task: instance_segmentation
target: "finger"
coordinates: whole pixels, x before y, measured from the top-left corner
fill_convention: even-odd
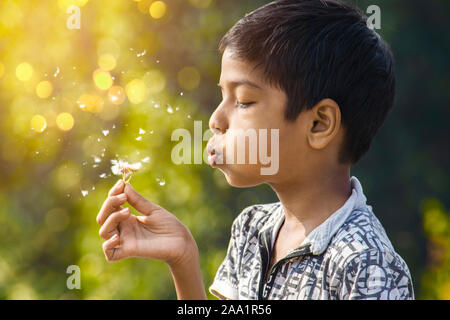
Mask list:
[[[111,238],[115,233],[118,233],[118,227],[119,223],[127,219],[130,215],[130,210],[129,208],[125,208],[120,211],[115,212],[110,215],[109,216],[106,220],[105,222],[100,229],[99,233],[100,237],[101,237],[107,240]]]
[[[134,190],[134,189],[129,182],[125,186],[124,191],[127,196],[128,203],[141,213],[145,215],[150,215],[153,211],[161,208],[161,207],[149,201],[142,196]]]
[[[118,235],[114,235],[113,237],[106,241],[102,245],[106,260],[109,262],[111,262],[120,260],[124,258],[123,249],[119,247],[120,248],[116,248],[120,243],[120,239]]]
[[[119,179],[116,183],[110,190],[108,193],[108,196],[119,195],[117,194],[123,193],[124,185],[125,187],[124,181],[123,179]]]
[[[98,224],[102,225],[110,214],[115,211],[116,211],[121,208],[120,206],[126,202],[127,202],[127,195],[124,193],[120,193],[122,194],[109,196],[104,202],[97,216],[96,220]]]

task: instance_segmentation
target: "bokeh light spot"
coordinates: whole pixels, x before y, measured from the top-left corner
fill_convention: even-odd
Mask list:
[[[52,83],[48,81],[44,80],[44,81],[39,82],[37,86],[36,87],[36,93],[38,97],[43,99],[47,98],[52,94],[53,88]]]
[[[33,131],[41,133],[45,130],[47,126],[47,122],[44,116],[40,115],[41,114],[37,114],[33,116],[30,121],[30,126]]]
[[[116,67],[117,63],[116,59],[115,58],[112,54],[102,54],[98,59],[98,64],[101,69],[105,71],[110,71],[114,69]]]
[[[149,92],[152,94],[161,92],[165,88],[166,84],[166,79],[164,74],[160,71],[155,69],[156,70],[151,70],[146,73],[142,79],[145,84],[148,88]]]
[[[166,4],[162,1],[155,1],[150,5],[149,12],[152,18],[156,19],[160,19],[161,18],[165,15],[167,8]]]
[[[62,131],[67,131],[71,130],[74,124],[74,119],[72,115],[69,113],[65,112],[60,114],[59,114],[56,119],[56,123],[59,129],[64,130]]]
[[[33,68],[29,63],[23,62],[24,63],[20,63],[16,68],[16,74],[17,78],[21,81],[26,81],[30,80],[33,74]]]
[[[75,192],[77,187],[79,187],[82,172],[81,171],[80,166],[72,161],[66,161],[59,166],[54,172],[53,180],[56,189],[62,193],[69,192]]]
[[[134,79],[125,86],[126,93],[130,102],[134,104],[138,104],[144,101],[147,95],[147,89],[144,82],[140,79]]]
[[[102,90],[107,90],[112,86],[113,82],[112,78],[109,72],[108,71],[104,71],[100,69],[98,69],[94,71],[93,76],[94,82],[97,87]]]

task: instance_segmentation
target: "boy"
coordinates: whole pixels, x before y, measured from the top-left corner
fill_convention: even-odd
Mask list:
[[[217,273],[209,292],[223,299],[414,299],[411,276],[404,260],[396,253],[380,223],[368,205],[360,183],[356,177],[350,177],[350,168],[366,153],[375,134],[393,105],[395,80],[392,54],[387,44],[366,25],[366,19],[355,8],[334,0],[282,0],[269,3],[242,18],[221,40],[222,68],[219,86],[222,90],[223,100],[211,116],[209,125],[214,134],[208,143],[210,165],[221,170],[230,184],[237,187],[247,187],[268,183],[276,193],[281,202],[254,205],[244,209],[234,222],[227,254]],[[120,181],[111,190],[97,217],[97,222],[101,225],[100,234],[105,240],[103,247],[107,260],[114,261],[129,257],[142,257],[164,260],[170,267],[179,299],[206,299],[201,277],[198,248],[190,232],[175,216],[140,196],[130,185]],[[234,164],[221,161],[235,135],[235,129],[262,129],[278,129],[279,169],[274,175],[261,175],[262,164]],[[128,209],[117,211],[127,201],[145,216],[132,216]]]

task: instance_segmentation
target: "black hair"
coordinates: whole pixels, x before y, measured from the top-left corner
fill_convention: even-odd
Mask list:
[[[219,50],[222,54],[229,47],[232,57],[256,64],[255,68],[263,66],[264,81],[271,86],[284,90],[288,98],[285,114],[287,120],[294,121],[303,110],[310,109],[321,100],[325,98],[333,99],[339,106],[341,113],[341,124],[345,130],[345,140],[339,155],[339,162],[354,164],[368,151],[372,140],[394,103],[395,83],[393,56],[388,44],[373,30],[367,26],[367,19],[360,10],[352,5],[334,0],[277,0],[269,3],[245,15],[224,35],[219,44]]]

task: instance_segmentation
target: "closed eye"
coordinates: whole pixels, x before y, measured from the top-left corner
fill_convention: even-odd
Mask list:
[[[253,102],[248,102],[250,103],[238,103],[237,102],[236,107],[241,108],[248,108],[251,104],[252,106]]]

